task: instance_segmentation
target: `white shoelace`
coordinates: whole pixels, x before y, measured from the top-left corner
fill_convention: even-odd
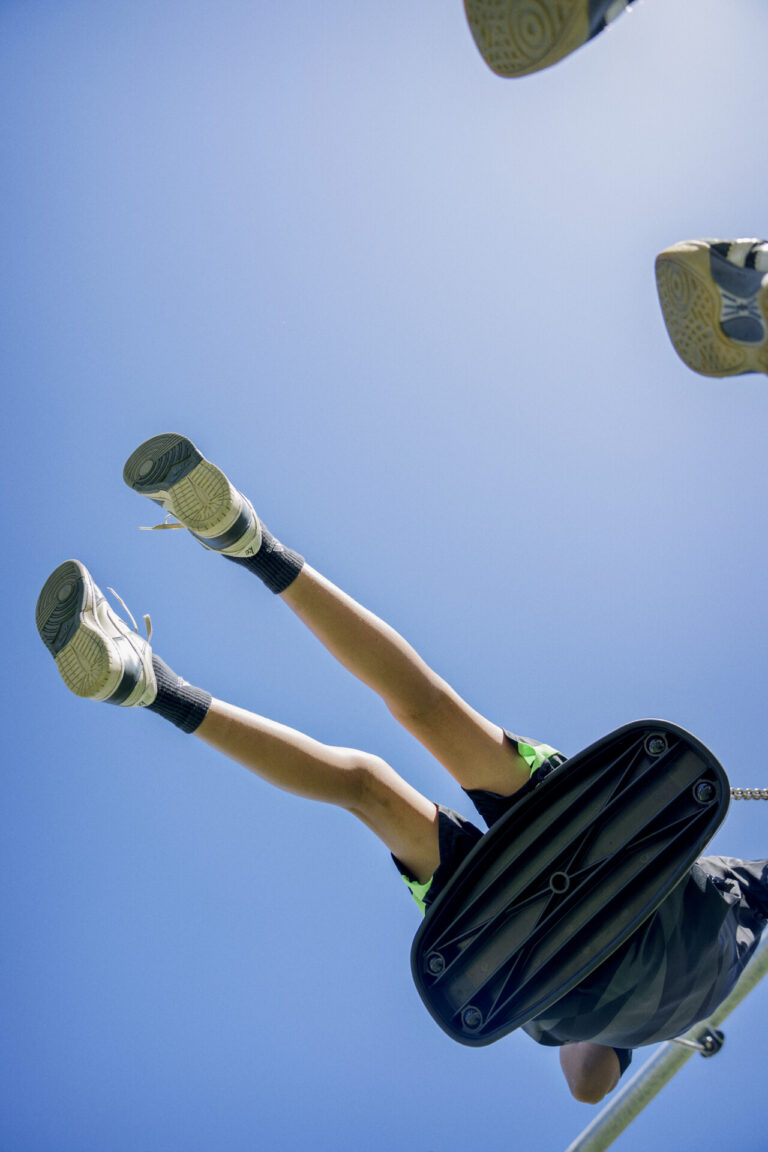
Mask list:
[[[111,586],[106,589],[117,599],[132,623],[134,632],[140,635],[136,621],[133,615],[123,599]],[[152,634],[152,624],[149,614],[145,614],[143,617],[146,633],[147,642],[150,642]],[[168,525],[168,527],[173,527],[177,525]],[[177,526],[182,527],[182,525]]]
[[[166,530],[181,529],[185,527],[185,526],[177,520],[172,522],[168,522],[172,514],[168,513],[166,519],[161,523],[151,526],[140,526],[138,530]]]

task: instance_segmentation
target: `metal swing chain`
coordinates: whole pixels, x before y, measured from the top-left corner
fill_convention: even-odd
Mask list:
[[[768,788],[747,788],[745,789],[733,787],[730,791],[732,800],[768,800]]]

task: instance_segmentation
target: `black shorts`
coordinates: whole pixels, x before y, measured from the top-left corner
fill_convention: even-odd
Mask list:
[[[457,870],[484,833],[479,827],[455,811],[438,804],[438,825],[440,864],[427,883],[419,883],[399,859],[393,856],[394,862],[423,914]],[[566,757],[550,746],[537,741],[517,736],[505,730],[505,737],[528,765],[532,772],[547,773],[566,761]],[[515,802],[516,794],[502,795],[480,789],[464,790],[488,829],[506,813]]]

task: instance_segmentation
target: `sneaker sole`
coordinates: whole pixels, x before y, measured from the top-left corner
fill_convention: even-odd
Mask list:
[[[138,447],[126,462],[123,475],[126,484],[134,490],[159,502],[194,534],[206,537],[216,537],[231,525],[233,518],[233,490],[226,476],[214,465],[205,459],[192,442],[185,437],[174,434],[165,434],[150,439]]]
[[[524,76],[551,66],[573,52],[589,39],[589,6],[586,0],[465,0],[465,11],[473,37],[484,60],[497,75],[508,78]]]
[[[711,276],[709,245],[691,242],[675,246],[659,254],[656,260],[656,280],[664,320],[671,341],[681,359],[694,371],[705,376],[721,377],[752,372],[768,373],[768,346],[765,342],[755,345],[739,344],[725,335],[720,326],[721,296]],[[763,288],[757,298],[768,328],[768,289]]]
[[[41,637],[54,658],[64,682],[73,693],[81,697],[100,698],[107,694],[119,675],[111,657],[109,648],[93,616],[96,598],[95,586],[86,568],[77,561],[69,560],[60,565],[49,577],[41,590],[36,607],[36,624]]]

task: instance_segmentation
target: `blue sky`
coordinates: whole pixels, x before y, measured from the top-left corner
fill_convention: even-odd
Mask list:
[[[519,1035],[477,1052],[451,1043],[424,1012],[409,978],[408,951],[419,917],[382,848],[347,815],[275,792],[151,715],[120,712],[71,698],[34,630],[34,600],[51,568],[73,555],[155,625],[154,648],[190,681],[327,741],[377,751],[431,798],[467,810],[446,775],[256,582],[194,546],[184,533],[139,533],[154,513],[121,483],[122,463],[140,441],[163,430],[187,433],[247,491],[274,533],[399,629],[475,705],[503,725],[573,752],[626,720],[659,714],[697,733],[722,760],[734,784],[764,786],[766,422],[766,378],[704,379],[688,371],[668,343],[655,294],[653,256],[677,239],[766,235],[764,50],[768,19],[762,0],[647,0],[559,67],[515,83],[496,79],[477,55],[458,0],[296,3],[0,0],[0,340],[3,352],[6,640],[2,987],[6,1064],[0,1095],[0,1145],[12,1152],[244,1152],[253,1148],[437,1152],[563,1149],[595,1113],[569,1099],[555,1055]],[[714,1062],[694,1058],[617,1146],[761,1149],[768,988],[760,988],[727,1024],[727,1046]],[[749,858],[766,855],[765,806],[743,804],[731,812],[712,849]]]

